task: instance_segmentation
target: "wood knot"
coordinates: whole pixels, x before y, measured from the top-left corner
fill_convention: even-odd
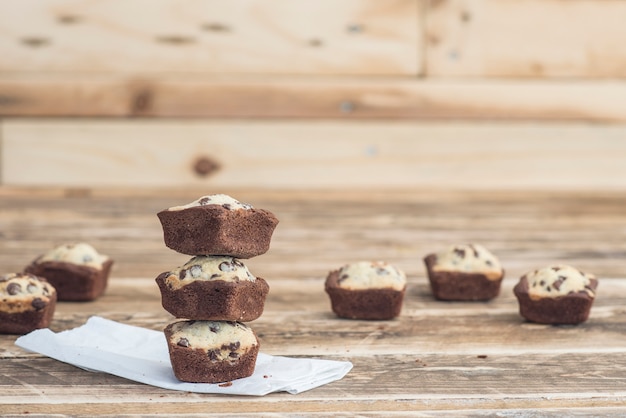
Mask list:
[[[132,100],[131,107],[131,112],[135,114],[138,113],[144,113],[150,110],[152,106],[153,102],[153,95],[152,91],[146,89],[142,89],[135,94]]]
[[[30,36],[32,37],[25,37],[20,40],[22,44],[29,47],[36,48],[47,46],[50,44],[50,40],[46,38],[42,37]]]
[[[205,156],[201,156],[194,161],[193,168],[193,172],[200,177],[206,177],[216,172],[221,168],[220,164],[216,161],[210,158]]]
[[[230,32],[231,30],[230,26],[227,25],[222,23],[216,22],[208,22],[210,23],[205,23],[201,25],[201,29],[205,31],[214,32]]]
[[[186,45],[195,43],[197,41],[192,37],[180,35],[164,35],[162,36],[158,36],[154,39],[160,43],[174,45]]]
[[[79,23],[81,21],[81,17],[76,15],[61,15],[57,16],[57,18],[58,23],[68,25]]]

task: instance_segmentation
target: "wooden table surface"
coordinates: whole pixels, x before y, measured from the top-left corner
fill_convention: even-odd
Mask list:
[[[618,193],[586,192],[444,192],[433,190],[318,192],[231,190],[52,190],[0,188],[0,265],[3,272],[18,271],[40,253],[64,242],[87,241],[116,260],[107,294],[92,303],[59,303],[50,329],[60,331],[78,326],[94,315],[160,331],[173,318],[161,308],[159,291],[153,279],[161,272],[180,265],[189,258],[165,248],[156,211],[193,200],[203,194],[222,192],[274,212],[280,220],[268,253],[246,261],[253,274],[265,278],[271,287],[263,316],[250,324],[260,335],[263,353],[351,361],[355,368],[342,380],[296,395],[277,393],[261,397],[206,395],[160,389],[100,373],[92,373],[18,348],[12,335],[0,335],[0,415],[170,415],[216,414],[248,416],[263,413],[281,415],[425,415],[541,414],[626,415],[626,195]],[[577,326],[550,326],[525,323],[519,315],[512,288],[523,272],[557,262],[566,262],[600,277],[599,291],[588,322]],[[406,271],[409,284],[401,317],[390,321],[341,320],[333,316],[323,285],[327,272],[346,263],[364,259],[385,260]],[[480,242],[498,256],[507,271],[500,296],[489,303],[454,303],[434,301],[427,283],[422,256],[453,243]]]

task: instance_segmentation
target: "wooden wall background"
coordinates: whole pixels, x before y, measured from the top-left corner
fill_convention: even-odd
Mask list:
[[[232,187],[299,188],[438,187],[474,189],[626,189],[626,2],[619,0],[237,0],[0,0],[0,182],[1,186],[120,187]]]

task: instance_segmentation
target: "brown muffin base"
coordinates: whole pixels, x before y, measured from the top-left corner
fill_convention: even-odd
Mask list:
[[[338,317],[349,319],[378,320],[387,320],[392,319],[400,315],[404,296],[406,288],[401,291],[388,288],[382,288],[358,290],[351,290],[342,288],[338,286],[338,270],[329,273],[325,285],[325,290],[329,296],[331,303],[331,309]]]
[[[217,205],[205,205],[174,211],[164,210],[157,214],[162,226],[165,245],[175,251],[189,255],[226,255],[245,259],[263,254],[268,251],[272,234],[279,220],[270,212],[262,209],[251,209],[229,210]]]
[[[502,276],[498,279],[492,280],[488,278],[483,274],[475,273],[436,271],[432,270],[437,258],[436,254],[430,254],[423,259],[425,263],[430,284],[434,297],[439,300],[452,301],[484,301],[492,299],[498,296],[500,292],[501,283],[504,276],[504,270]]]
[[[535,300],[531,299],[528,292],[528,280],[523,276],[513,290],[513,291],[518,300],[520,315],[528,321],[542,324],[561,325],[574,325],[584,322],[588,319],[594,299],[590,295],[585,292],[580,292],[554,298],[546,297]],[[593,278],[590,282],[593,291],[597,288],[598,281]]]
[[[263,313],[265,300],[269,290],[269,286],[265,280],[257,277],[255,282],[243,280],[239,282],[227,282],[222,280],[202,281],[194,281],[178,289],[170,289],[166,282],[169,272],[164,272],[155,279],[161,292],[163,308],[175,317],[198,320],[214,320],[247,322],[255,320]]]
[[[257,338],[257,345],[252,347],[243,355],[233,362],[227,360],[223,361],[211,361],[206,350],[189,348],[170,343],[169,325],[164,331],[168,342],[168,346],[172,368],[177,379],[185,382],[198,383],[221,383],[251,376],[254,372],[260,345]]]
[[[24,335],[36,329],[47,328],[50,324],[54,315],[57,300],[56,295],[50,295],[48,304],[39,310],[35,309],[29,310],[23,312],[9,313],[0,311],[0,334],[6,334]]]
[[[111,268],[114,261],[110,259],[104,262],[101,270],[92,267],[57,261],[47,261],[39,263],[36,260],[25,268],[25,272],[37,275],[46,279],[57,290],[57,297],[59,301],[91,301],[96,299],[102,295],[105,291],[107,286]]]

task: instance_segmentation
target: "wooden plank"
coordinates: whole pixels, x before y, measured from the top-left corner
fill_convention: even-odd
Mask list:
[[[346,412],[404,411],[472,409],[477,412],[484,409],[590,408],[596,406],[624,410],[623,403],[626,393],[621,373],[624,369],[624,356],[598,355],[594,363],[587,362],[585,355],[558,356],[544,355],[479,359],[474,356],[423,356],[417,359],[406,356],[351,357],[355,368],[342,380],[298,395],[276,394],[264,398],[212,396],[174,392],[137,384],[109,376],[102,376],[101,384],[94,388],[94,382],[100,376],[46,359],[30,359],[23,361],[2,362],[3,380],[23,381],[23,386],[8,386],[0,397],[3,411],[14,413],[28,411],[32,413],[91,413],[108,414],[122,413],[160,414],[187,413],[198,413],[210,410],[226,413],[275,412],[282,413],[305,412],[328,413],[336,410]],[[66,393],[69,385],[73,391],[71,397]],[[526,370],[523,374],[515,374],[515,370]]]
[[[601,192],[457,192],[445,190],[297,191],[231,189],[231,195],[274,212],[280,220],[269,253],[246,261],[252,272],[269,280],[270,290],[263,315],[251,323],[268,354],[348,360],[355,366],[344,379],[295,396],[283,393],[262,397],[236,397],[168,391],[106,375],[88,372],[15,347],[15,336],[0,335],[0,409],[3,414],[152,416],[205,414],[251,416],[261,414],[362,416],[465,415],[587,415],[620,416],[626,414],[626,333],[624,261],[626,257],[623,235],[626,225],[626,194]],[[86,239],[118,260],[106,295],[89,303],[59,302],[51,328],[56,332],[82,325],[92,314],[158,331],[173,319],[161,306],[155,275],[189,259],[164,247],[155,213],[166,206],[190,200],[207,189],[101,190],[74,191],[0,187],[0,263],[5,271],[17,269],[55,241]],[[573,264],[600,277],[600,287],[588,321],[577,326],[549,326],[526,323],[520,318],[512,288],[521,273],[557,261]],[[323,288],[324,275],[341,264],[358,259],[386,259],[406,271],[410,280],[401,316],[391,321],[354,321],[335,318]],[[421,260],[425,253],[453,242],[482,242],[499,256],[507,272],[500,296],[488,303],[452,303],[433,300]]]
[[[47,189],[15,191],[0,187],[0,266],[7,271],[19,271],[41,253],[65,242],[86,241],[114,259],[113,278],[154,278],[161,272],[183,264],[189,258],[166,248],[156,213],[165,208],[194,200],[206,193],[226,192],[241,200],[272,211],[280,220],[269,251],[262,256],[248,260],[250,268],[257,274],[268,279],[322,279],[330,271],[348,262],[363,259],[383,259],[398,265],[417,283],[424,284],[425,272],[421,259],[431,251],[454,243],[481,242],[501,258],[511,281],[534,268],[558,262],[571,263],[602,278],[623,277],[626,248],[622,232],[626,230],[626,193],[536,191],[526,192],[466,192],[426,189],[422,190],[320,191],[268,191],[264,189],[218,189],[207,187],[198,189],[157,189],[150,192],[131,189],[111,195],[100,193],[53,193]],[[304,291],[301,302],[306,307]]]
[[[428,2],[426,72],[428,76],[493,77],[583,77],[587,78],[610,77],[623,77],[626,73],[626,54],[621,46],[622,41],[626,36],[626,3],[619,0],[584,0],[574,1],[552,0],[530,0],[526,1],[506,0],[456,0],[434,1]]]
[[[324,279],[287,279],[267,277],[270,289],[263,316],[250,323],[261,340],[264,352],[274,355],[353,358],[379,356],[407,356],[429,365],[422,357],[457,356],[498,358],[502,356],[519,357],[541,355],[546,357],[555,356],[599,354],[626,358],[623,297],[626,292],[626,279],[603,279],[588,321],[578,326],[558,327],[526,323],[519,314],[517,301],[512,290],[518,278],[505,278],[500,296],[488,303],[449,303],[435,300],[424,277],[410,278],[401,316],[393,321],[379,322],[340,320],[332,313],[328,297],[324,291]],[[83,325],[91,315],[100,315],[112,320],[159,331],[175,319],[161,308],[159,290],[151,276],[133,279],[116,278],[104,296],[93,302],[82,304],[60,302],[50,328],[57,332]],[[13,345],[14,338],[6,337],[0,343],[0,358],[18,358],[33,356]]]
[[[285,0],[269,2],[238,0],[228,2],[195,0],[159,1],[148,0],[75,2],[70,0],[24,1],[17,4],[9,0],[2,0],[0,6],[0,48],[3,52],[0,67],[1,73],[22,72],[148,73],[243,74],[348,74],[415,75],[420,72],[421,18],[421,2],[414,0],[397,0],[382,2],[374,0],[318,1],[312,3],[305,0]]]
[[[309,77],[270,77],[136,76],[75,74],[71,75],[13,74],[0,76],[0,116],[90,116],[125,117],[129,116],[152,117],[270,118],[397,119],[428,119],[501,120],[626,122],[626,83],[613,80],[580,80],[555,83],[545,80],[479,80],[473,81],[424,79],[420,80],[362,77],[357,78]]]
[[[468,189],[625,190],[626,127],[619,125],[428,123],[379,121],[375,122],[345,122],[181,121],[19,120],[4,120],[1,126],[3,141],[2,179],[5,185],[96,187],[112,186],[169,187],[209,187],[215,189],[246,187],[299,189],[398,188],[422,187]],[[29,161],[29,170],[24,169],[24,161]]]
[[[606,297],[599,297],[589,322],[576,327],[555,327],[525,324],[515,314],[516,305],[507,282],[507,294],[492,303],[447,303],[435,301],[424,292],[408,292],[406,301],[408,308],[394,321],[352,321],[336,319],[330,312],[319,280],[279,280],[270,294],[265,314],[252,324],[262,340],[264,351],[271,354],[317,357],[352,361],[354,369],[342,380],[296,396],[277,394],[263,399],[201,396],[164,390],[78,369],[11,347],[14,336],[0,336],[0,383],[5,389],[0,396],[0,404],[5,412],[87,413],[93,410],[100,413],[133,412],[145,407],[144,413],[175,413],[184,402],[186,414],[206,408],[228,412],[322,412],[337,409],[344,411],[399,411],[472,409],[476,411],[503,408],[589,408],[595,406],[622,408],[626,393],[626,357],[622,299],[626,293],[626,279],[606,282]],[[94,304],[60,304],[54,330],[68,329],[81,324],[91,312],[135,325],[158,329],[171,320],[158,306],[158,292],[154,283],[139,279],[113,282],[110,292]],[[143,301],[141,312],[136,308]]]

